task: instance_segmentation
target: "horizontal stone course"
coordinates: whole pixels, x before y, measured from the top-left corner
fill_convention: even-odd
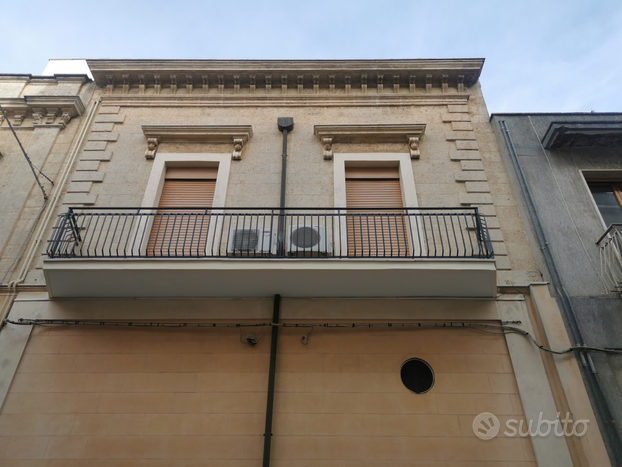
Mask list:
[[[72,181],[83,181],[98,182],[102,182],[104,177],[104,173],[100,172],[77,172],[72,176]]]
[[[125,115],[98,115],[95,119],[95,123],[123,123],[125,119]]]
[[[476,140],[475,133],[471,131],[449,131],[445,133],[445,137],[447,141],[468,140]]]
[[[85,144],[84,149],[86,151],[94,151],[105,150],[107,143],[106,141],[90,141]]]
[[[468,193],[488,193],[490,192],[490,188],[488,183],[486,182],[466,182],[466,188]]]
[[[481,153],[476,150],[460,150],[456,151],[450,151],[450,160],[481,160]]]
[[[448,112],[453,113],[468,113],[468,106],[466,105],[451,105],[451,104],[447,106],[448,108]]]
[[[91,141],[110,141],[114,142],[118,140],[119,133],[105,132],[96,132],[90,134],[88,140]]]
[[[461,166],[463,171],[483,171],[484,169],[483,165],[481,161],[466,160],[462,160],[461,162]]]
[[[86,151],[81,154],[80,161],[110,161],[113,153],[112,151]]]
[[[100,162],[98,161],[82,161],[78,163],[76,167],[76,171],[96,171],[99,167]]]
[[[71,182],[69,185],[68,189],[68,193],[88,193],[90,190],[92,186],[92,182]]]
[[[446,123],[451,122],[468,122],[472,121],[470,115],[461,113],[449,113],[445,114],[442,114],[442,121]]]
[[[455,142],[458,150],[477,150],[480,148],[479,147],[476,141],[470,141],[458,140]]]
[[[493,199],[491,195],[482,193],[469,193],[467,194],[460,194],[459,199],[460,205],[485,204],[493,204]]]
[[[100,109],[99,113],[102,114],[116,114],[119,112],[120,108],[119,106],[102,106]]]
[[[92,205],[96,203],[97,195],[92,194],[78,193],[68,193],[63,200],[63,204],[79,204]]]
[[[91,129],[92,132],[107,132],[112,131],[113,127],[114,127],[114,123],[94,123]]]
[[[455,131],[473,131],[473,127],[471,123],[469,122],[452,122],[452,130]]]
[[[486,181],[487,179],[485,172],[479,171],[467,171],[465,172],[456,172],[454,176],[456,181],[459,182]]]

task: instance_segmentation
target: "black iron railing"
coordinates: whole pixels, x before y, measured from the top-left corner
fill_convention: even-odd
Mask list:
[[[618,223],[610,224],[608,229],[603,233],[596,243],[599,248],[600,264],[600,274],[607,284],[611,292],[616,292],[622,296],[622,224]]]
[[[493,258],[493,252],[484,216],[478,213],[477,208],[363,208],[359,209],[315,208],[268,209],[262,208],[178,208],[166,210],[155,208],[71,208],[58,217],[46,254],[51,258],[278,258],[282,259],[321,258]]]

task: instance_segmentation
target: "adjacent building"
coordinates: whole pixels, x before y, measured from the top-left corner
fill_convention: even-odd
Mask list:
[[[2,253],[4,311],[9,318],[0,335],[0,455],[4,465],[277,466],[532,466],[609,465],[608,455],[574,353],[553,357],[537,348],[524,333],[546,346],[561,350],[570,347],[561,312],[542,276],[519,214],[519,206],[479,87],[482,59],[295,61],[89,60],[93,79],[72,77],[76,115],[59,127],[47,105],[32,103],[40,78],[8,76],[0,84],[1,103],[9,118],[0,127],[0,178],[11,163],[21,171],[22,203],[3,228],[8,231]],[[56,135],[33,163],[54,182],[41,216],[31,225],[39,189],[7,123],[18,123],[16,132],[29,153],[38,133]],[[590,421],[583,436],[527,436],[528,424],[559,419]],[[47,95],[65,96],[58,74],[44,83]],[[511,433],[512,423],[524,433]],[[2,183],[19,183],[9,176]]]
[[[528,237],[538,265],[563,311],[565,325],[574,345],[614,349],[622,348],[621,328],[622,292],[621,232],[622,226],[622,113],[551,113],[547,114],[494,114],[491,119],[518,200],[522,218],[529,222]],[[622,462],[622,449],[619,420],[622,416],[622,355],[585,352],[580,358],[584,365],[584,378],[604,430],[610,451],[618,463]]]

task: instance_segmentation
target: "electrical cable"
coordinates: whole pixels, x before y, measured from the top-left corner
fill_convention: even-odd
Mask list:
[[[403,328],[426,329],[461,329],[468,328],[498,334],[520,334],[527,338],[542,351],[558,355],[568,354],[575,351],[579,352],[592,351],[616,355],[622,355],[622,350],[587,346],[573,346],[563,350],[554,350],[541,345],[529,332],[509,324],[521,324],[521,321],[504,321],[501,325],[469,322],[393,322],[381,323],[377,322],[357,323],[270,323],[265,322],[257,323],[228,323],[172,322],[122,321],[88,320],[29,319],[28,319],[21,318],[17,320],[3,319],[2,328],[7,324],[18,325],[32,325],[46,327],[77,326],[102,326],[142,328],[151,327],[174,328],[240,328],[263,327],[298,328],[311,328],[310,332],[303,336],[303,344],[308,343],[308,336],[314,328],[337,328],[341,329],[352,328]]]

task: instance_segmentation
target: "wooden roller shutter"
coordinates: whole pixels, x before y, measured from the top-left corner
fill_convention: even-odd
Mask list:
[[[217,168],[168,168],[165,177],[163,188],[158,207],[167,209],[159,209],[155,217],[147,250],[147,255],[154,256],[189,257],[205,256],[205,252],[209,223],[209,210],[212,206],[216,182]],[[187,208],[201,208],[179,210],[173,209],[182,207]]]
[[[403,217],[403,202],[398,167],[389,168],[346,168],[346,193],[347,207],[352,208],[348,213],[348,256],[378,257],[393,256],[408,256],[407,225]],[[364,208],[379,208],[379,210],[368,210]]]

